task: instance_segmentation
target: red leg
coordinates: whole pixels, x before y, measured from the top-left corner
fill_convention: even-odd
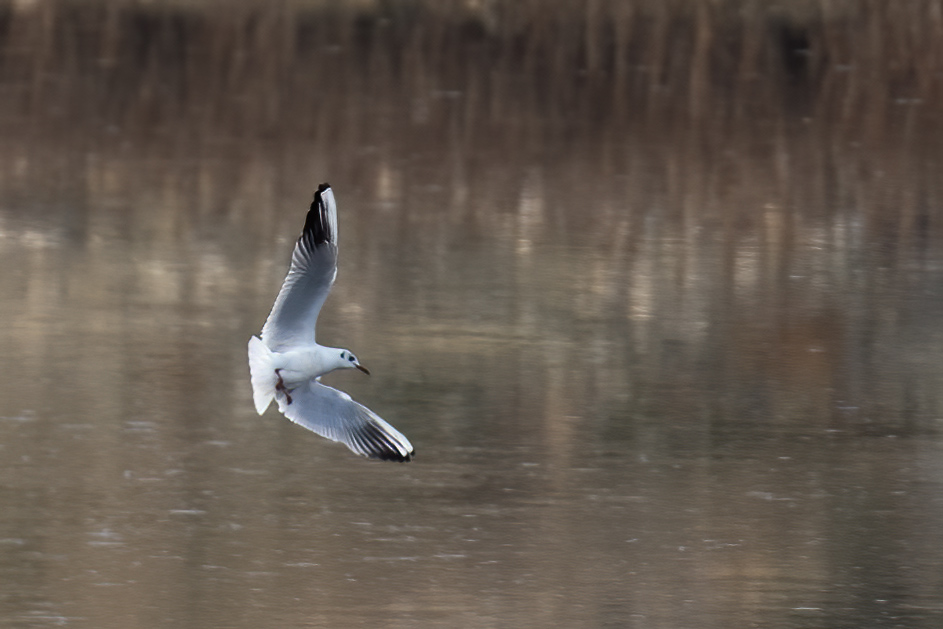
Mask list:
[[[285,396],[288,404],[292,404],[292,398],[290,394],[291,390],[287,389],[280,374],[281,369],[276,369],[275,372],[278,377],[278,381],[275,387],[276,391],[283,393]]]

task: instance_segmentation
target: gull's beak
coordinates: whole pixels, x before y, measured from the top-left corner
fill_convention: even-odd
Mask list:
[[[370,371],[369,370],[358,363],[354,365],[355,367],[364,373],[368,375],[370,375]]]

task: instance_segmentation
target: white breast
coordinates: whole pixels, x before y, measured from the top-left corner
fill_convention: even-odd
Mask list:
[[[273,367],[278,370],[286,386],[290,388],[318,377],[336,368],[334,364],[334,353],[319,345],[314,345],[287,352],[274,354]]]

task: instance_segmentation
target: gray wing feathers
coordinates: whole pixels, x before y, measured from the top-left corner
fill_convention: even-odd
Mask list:
[[[289,405],[285,393],[279,392],[276,397],[281,412],[294,422],[327,438],[346,444],[353,452],[366,457],[386,460],[409,461],[415,452],[408,439],[388,423],[364,406],[352,400],[347,394],[312,380],[307,385],[301,386],[291,392],[292,401]]]
[[[299,239],[293,254],[291,268],[274,303],[273,308],[262,329],[261,338],[272,351],[281,351],[299,345],[315,343],[315,331],[318,314],[328,296],[336,275],[336,245],[324,244],[313,250],[308,250]]]
[[[337,227],[336,206],[332,191],[326,183],[320,185],[308,212],[304,228],[293,250],[291,266],[269,316],[262,329],[261,338],[271,350],[280,351],[294,346],[314,343],[317,318],[335,280],[337,271]]]

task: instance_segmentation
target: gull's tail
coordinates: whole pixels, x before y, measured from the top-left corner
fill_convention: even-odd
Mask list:
[[[250,372],[250,378],[253,390],[253,399],[257,412],[262,416],[275,395],[278,378],[272,366],[272,352],[258,337],[252,336],[248,344],[248,356]]]

